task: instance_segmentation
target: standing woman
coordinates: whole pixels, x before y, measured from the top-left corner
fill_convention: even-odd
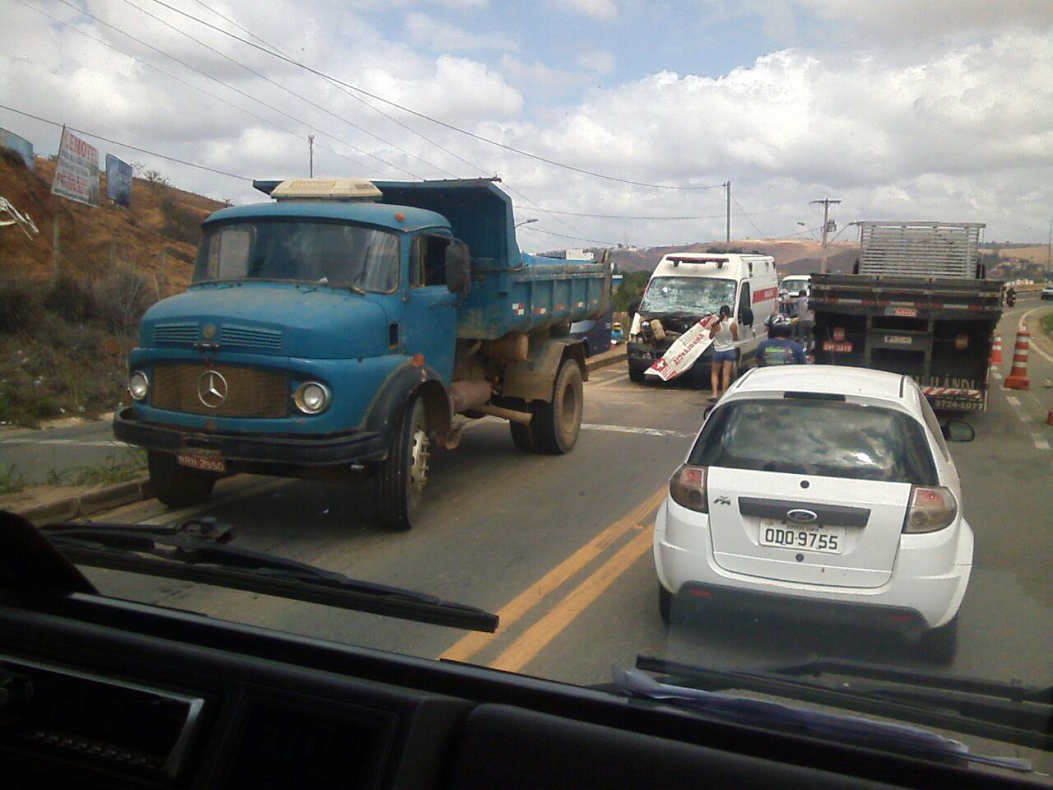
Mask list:
[[[712,395],[710,401],[716,401],[721,393],[727,390],[731,382],[731,375],[735,360],[735,343],[738,339],[738,330],[737,323],[731,319],[731,310],[729,306],[724,305],[719,308],[719,319],[710,329],[710,336],[713,341],[713,351],[711,369]],[[719,386],[721,382],[721,374],[723,378],[723,387]]]

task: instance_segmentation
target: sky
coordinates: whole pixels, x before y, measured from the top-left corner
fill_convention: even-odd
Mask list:
[[[986,222],[986,240],[1047,243],[1053,222],[1053,3],[1048,0],[933,0],[534,0],[528,3],[493,0],[6,0],[0,17],[0,127],[30,139],[39,155],[56,152],[63,122],[105,153],[159,173],[180,188],[239,203],[261,200],[250,179],[304,177],[309,171],[308,135],[314,135],[314,175],[406,180],[497,176],[517,207],[520,245],[533,251],[603,245],[670,246],[725,237],[726,183],[731,182],[732,239],[819,237],[823,197],[842,201],[831,208],[839,239],[853,239],[855,219]]]

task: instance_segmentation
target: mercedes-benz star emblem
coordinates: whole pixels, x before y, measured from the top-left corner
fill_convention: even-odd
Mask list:
[[[228,395],[228,384],[222,374],[214,370],[208,370],[199,377],[197,388],[198,397],[201,403],[208,408],[213,409],[219,408],[225,401]]]
[[[818,515],[813,511],[801,508],[803,509],[790,509],[786,514],[787,519],[791,520],[798,523],[809,523],[814,522],[818,519]]]

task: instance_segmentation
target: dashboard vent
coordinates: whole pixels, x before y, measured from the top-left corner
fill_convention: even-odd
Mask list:
[[[315,703],[310,710],[289,706],[251,705],[237,751],[232,771],[225,785],[234,790],[273,790],[295,788],[357,790],[378,787],[397,719],[393,714],[355,709],[319,711],[320,703]]]

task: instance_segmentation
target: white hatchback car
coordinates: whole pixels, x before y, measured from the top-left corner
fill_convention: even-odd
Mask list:
[[[657,515],[653,552],[660,585],[660,611],[668,623],[675,600],[693,600],[704,606],[785,613],[789,617],[850,624],[865,622],[900,632],[932,660],[949,663],[956,650],[957,613],[969,582],[974,542],[972,530],[962,515],[959,477],[944,439],[971,440],[974,432],[967,423],[951,422],[942,429],[918,386],[909,377],[866,369],[837,366],[800,365],[750,370],[734,384],[707,417],[685,462],[670,479],[670,492]]]

